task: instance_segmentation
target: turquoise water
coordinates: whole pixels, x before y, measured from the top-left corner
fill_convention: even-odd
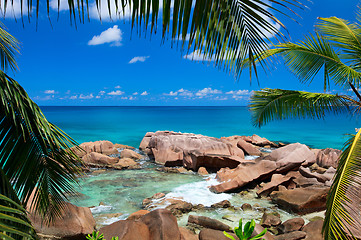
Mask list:
[[[354,128],[359,126],[358,121],[347,116],[328,116],[327,121],[321,120],[292,120],[273,122],[261,129],[252,127],[250,113],[246,107],[42,107],[46,117],[65,131],[80,143],[85,141],[108,140],[137,147],[147,131],[168,130],[197,133],[217,137],[236,135],[251,135],[255,133],[274,141],[293,142],[299,142],[307,144],[313,147],[322,148],[328,147],[341,148],[345,140],[342,134],[354,132]],[[173,174],[156,171],[157,165],[146,158],[141,160],[142,169],[138,170],[107,171],[102,173],[92,173],[82,177],[79,197],[70,201],[79,206],[90,207],[97,222],[98,226],[109,224],[120,219],[124,219],[132,213],[141,209],[143,199],[149,197],[158,192],[163,192],[169,197],[181,198],[194,204],[202,204],[206,206],[227,199],[236,207],[240,207],[243,203],[258,204],[272,211],[277,208],[267,199],[255,199],[255,193],[251,193],[245,196],[237,194],[216,194],[209,191],[209,186],[216,184],[215,175],[202,177],[194,173],[180,174]],[[263,214],[262,209],[251,211],[217,209],[190,213],[212,217],[236,227],[239,218],[246,220],[254,219],[259,220]],[[278,209],[283,221],[295,216]],[[180,225],[185,225],[187,221],[187,214],[178,220]],[[228,221],[221,218],[227,216]]]
[[[119,143],[131,145],[137,147],[145,133],[149,131],[166,130],[197,133],[215,137],[229,136],[234,135],[249,135],[256,134],[274,141],[293,142],[300,142],[316,148],[324,148],[328,147],[337,148],[342,148],[345,139],[344,134],[350,133],[354,133],[356,127],[360,127],[360,123],[357,118],[347,115],[330,115],[324,120],[296,119],[272,122],[261,128],[253,127],[251,123],[251,115],[247,107],[41,107],[46,117],[61,128],[80,143],[86,141],[109,140],[115,143]]]

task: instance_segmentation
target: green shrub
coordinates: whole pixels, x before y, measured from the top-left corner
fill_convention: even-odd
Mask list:
[[[240,219],[239,223],[239,227],[234,228],[234,233],[235,233],[239,240],[255,240],[260,239],[266,234],[267,230],[268,229],[265,229],[260,233],[257,235],[253,237],[251,237],[255,227],[255,222],[253,219],[249,222],[247,222],[242,231],[242,219]],[[233,240],[237,240],[235,238],[228,233],[224,231],[224,235],[229,238]]]
[[[93,231],[93,233],[92,234],[88,234],[86,238],[89,240],[105,240],[103,234],[100,234],[99,231]],[[110,240],[119,240],[119,238],[117,237],[112,237],[112,239]]]

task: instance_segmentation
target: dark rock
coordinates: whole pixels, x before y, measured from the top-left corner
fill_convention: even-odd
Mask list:
[[[282,221],[280,219],[279,215],[264,213],[262,217],[261,222],[260,221],[261,226],[267,228],[272,226],[276,226],[280,225]]]
[[[310,213],[325,210],[326,208],[326,198],[329,191],[328,187],[319,188],[319,187],[309,187],[305,188],[297,188],[289,190],[283,191],[275,191],[270,195],[273,202],[279,205],[280,208],[293,212],[297,213],[302,214]]]
[[[222,201],[211,205],[212,208],[228,208],[232,206],[230,202],[228,200],[224,200]]]
[[[224,235],[223,231],[216,230],[210,229],[204,228],[206,229],[202,229],[199,234],[199,240],[230,240],[229,238]],[[235,239],[239,239],[238,238],[235,234],[231,233],[230,233]]]
[[[247,203],[244,203],[241,207],[242,210],[244,211],[248,211],[253,209],[251,205]]]
[[[305,239],[308,240],[322,240],[324,239],[322,233],[323,220],[316,220],[318,221],[314,221],[310,222],[303,227],[302,231],[306,232],[307,235]]]
[[[188,220],[188,224],[196,224],[203,227],[212,229],[216,230],[225,231],[232,231],[230,226],[227,225],[217,220],[207,217],[201,216],[189,215]]]
[[[293,218],[295,219],[290,219],[282,223],[278,228],[282,233],[287,233],[295,231],[299,231],[303,227],[305,222],[303,218]]]
[[[104,239],[110,239],[113,237],[119,237],[119,239],[124,240],[131,240],[135,239],[140,240],[149,240],[150,238],[150,233],[148,227],[143,223],[130,220],[121,220],[104,227],[102,227],[99,231],[100,233],[104,235]]]
[[[262,232],[264,229],[260,224],[256,224],[253,232],[251,236],[252,237],[254,237]],[[265,235],[262,238],[262,239],[267,240],[274,240],[274,237],[268,230]]]
[[[181,240],[181,234],[179,230],[176,217],[168,210],[164,209],[157,209],[143,216],[138,220],[148,226],[149,231],[150,235],[150,239],[177,240]],[[136,237],[132,239],[137,239]]]
[[[306,233],[302,231],[295,231],[293,232],[287,233],[280,235],[276,236],[275,239],[276,240],[297,240],[304,239],[306,237]]]

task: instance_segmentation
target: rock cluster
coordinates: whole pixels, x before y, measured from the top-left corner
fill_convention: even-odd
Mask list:
[[[79,149],[75,151],[78,156],[81,157],[84,163],[87,167],[104,168],[119,169],[117,170],[126,169],[136,169],[140,167],[137,161],[145,157],[138,153],[131,149],[135,148],[125,145],[119,144],[114,144],[109,141],[97,141],[95,142],[86,142],[79,145],[79,146],[83,151],[79,150]]]

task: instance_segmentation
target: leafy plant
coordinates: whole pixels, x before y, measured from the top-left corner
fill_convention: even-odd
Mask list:
[[[89,234],[85,237],[89,240],[105,240],[103,234],[100,234],[99,231],[93,231],[93,233],[91,234]],[[112,237],[111,240],[119,240],[119,237]]]
[[[285,43],[277,45],[255,57],[259,60],[281,55],[289,69],[304,83],[311,83],[320,71],[324,76],[323,81],[324,91],[329,90],[331,80],[337,86],[354,93],[354,96],[325,93],[315,93],[300,91],[276,89],[265,89],[255,92],[251,99],[251,109],[253,113],[253,125],[261,126],[272,120],[280,120],[288,118],[324,118],[327,113],[340,113],[344,112],[352,114],[361,112],[361,96],[359,92],[361,85],[361,12],[359,8],[358,12],[359,16],[355,24],[336,17],[320,18],[316,26],[316,33],[297,43]],[[360,206],[357,201],[361,198],[361,147],[360,130],[356,135],[348,140],[345,145],[344,151],[339,160],[338,168],[328,195],[327,206],[323,230],[325,240],[348,239],[355,239],[354,233],[358,232],[361,227]]]
[[[242,230],[242,219],[240,219],[239,223],[239,227],[234,228],[234,232],[238,238],[240,240],[255,240],[260,239],[266,234],[267,230],[266,228],[260,233],[257,235],[253,237],[251,237],[255,227],[255,222],[253,219],[245,224],[244,228]],[[225,236],[233,240],[235,240],[233,236],[228,233],[224,231],[225,232],[223,232]]]

